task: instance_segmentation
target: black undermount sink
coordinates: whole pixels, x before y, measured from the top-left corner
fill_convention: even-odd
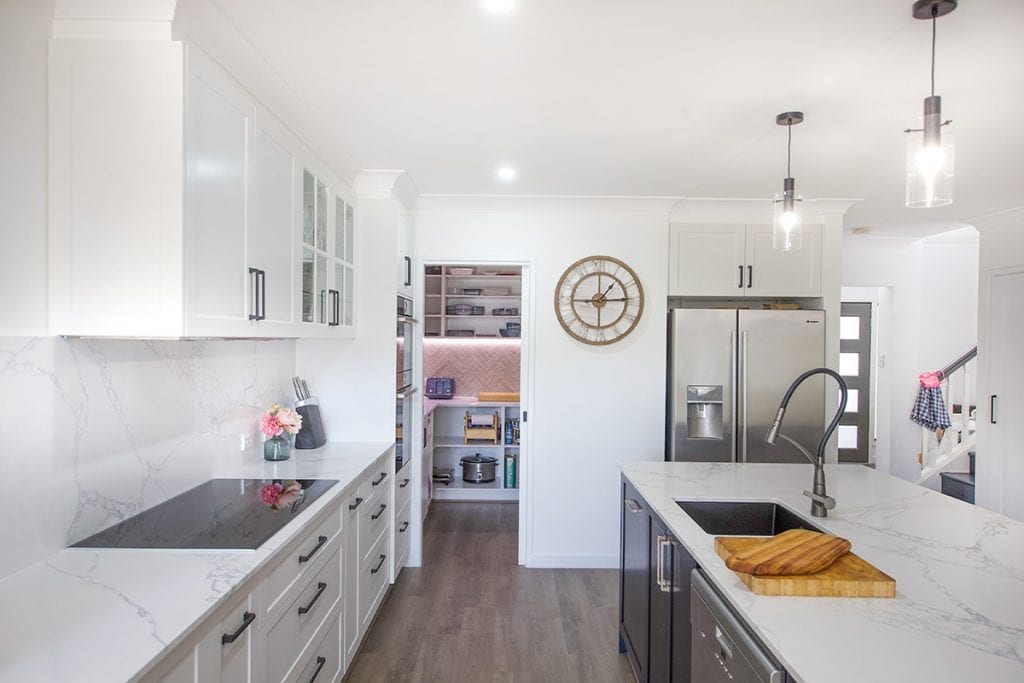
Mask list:
[[[715,535],[758,536],[772,536],[791,529],[803,529],[824,532],[824,530],[777,503],[765,501],[676,501],[683,511],[693,519],[706,533]]]

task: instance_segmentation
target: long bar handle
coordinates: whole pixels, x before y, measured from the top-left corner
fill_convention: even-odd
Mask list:
[[[259,292],[259,276],[260,270],[249,266],[248,272],[252,277],[252,283],[253,287],[252,292],[253,296],[252,307],[252,312],[248,314],[248,319],[252,321],[260,319],[260,308],[259,301],[260,297]]]
[[[739,265],[738,268],[739,273],[739,277],[738,288],[744,288],[744,280],[743,265]]]
[[[318,538],[318,543],[313,547],[309,553],[298,557],[298,563],[304,563],[310,560],[321,548],[327,541],[328,537],[321,534]]]
[[[729,371],[731,391],[733,392],[737,391],[738,369],[737,353],[736,342],[736,330],[730,330],[729,335]],[[737,433],[738,423],[737,404],[734,395],[729,395],[729,408],[731,412],[731,416],[732,428],[730,429],[731,437],[731,443],[730,462],[737,462]]]
[[[388,505],[382,503],[377,513],[370,516],[372,520],[378,519],[383,513]]]
[[[379,478],[375,481],[371,482],[372,486],[377,486],[384,481],[384,480],[387,476],[387,472],[382,472]]]
[[[996,407],[996,403],[998,396],[994,394],[990,396],[990,424],[997,424],[996,416],[995,411]]]
[[[364,498],[356,497],[355,502],[354,504],[350,504],[349,506],[349,510],[351,511],[356,509],[364,502]]]
[[[752,270],[753,266],[748,264],[747,269],[748,269],[747,288],[752,288],[753,281]]]
[[[642,511],[642,508],[636,500],[632,499],[625,499],[624,503],[629,510],[633,513],[638,513]]]
[[[307,605],[298,607],[298,614],[301,615],[308,613],[313,607],[313,606],[321,596],[327,587],[327,582],[318,582],[317,586],[318,590]]]
[[[380,559],[378,563],[375,567],[370,570],[370,574],[375,574],[379,572],[386,558],[386,554],[380,554]]]
[[[234,632],[230,634],[222,634],[222,645],[233,643],[253,622],[256,618],[256,614],[251,612],[243,612],[243,622],[239,628]]]
[[[411,286],[412,282],[412,262],[410,256],[404,256],[403,258],[405,262],[406,268],[406,273],[404,285],[407,286]]]
[[[747,462],[747,408],[748,404],[747,377],[747,331],[740,332],[740,367],[738,371],[740,375],[741,389],[741,409],[742,431],[741,457],[740,462]]]
[[[309,678],[309,683],[313,683],[320,673],[327,660],[325,656],[318,656],[316,659],[317,665],[310,679]]]

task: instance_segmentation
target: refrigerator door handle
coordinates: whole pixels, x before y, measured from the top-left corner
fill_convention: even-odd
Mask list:
[[[740,462],[747,462],[747,390],[748,386],[747,377],[747,331],[740,332],[740,363],[739,374],[741,403],[739,412],[740,414],[739,418],[742,424],[741,439],[741,447]]]
[[[729,369],[730,385],[735,392],[737,385],[737,369],[736,346],[736,330],[730,330],[729,335]],[[731,449],[730,458],[731,462],[737,462],[737,426],[736,422],[738,415],[732,415],[733,427],[731,430]],[[731,405],[735,406],[735,400],[733,400]],[[734,413],[736,408],[733,408]]]

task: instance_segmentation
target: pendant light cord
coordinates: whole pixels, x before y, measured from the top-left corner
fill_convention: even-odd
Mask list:
[[[791,163],[791,147],[792,125],[791,119],[787,124],[788,137],[787,142],[787,178],[791,177],[791,173],[790,169]]]
[[[935,62],[936,40],[937,12],[938,10],[937,5],[932,5],[932,40],[931,63],[931,95],[935,96]]]

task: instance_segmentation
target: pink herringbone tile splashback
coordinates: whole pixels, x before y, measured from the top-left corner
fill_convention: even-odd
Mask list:
[[[504,342],[443,341],[427,339],[424,344],[424,377],[454,377],[456,384],[456,394],[462,396],[475,396],[482,391],[510,391],[515,392],[520,390],[520,344]]]

